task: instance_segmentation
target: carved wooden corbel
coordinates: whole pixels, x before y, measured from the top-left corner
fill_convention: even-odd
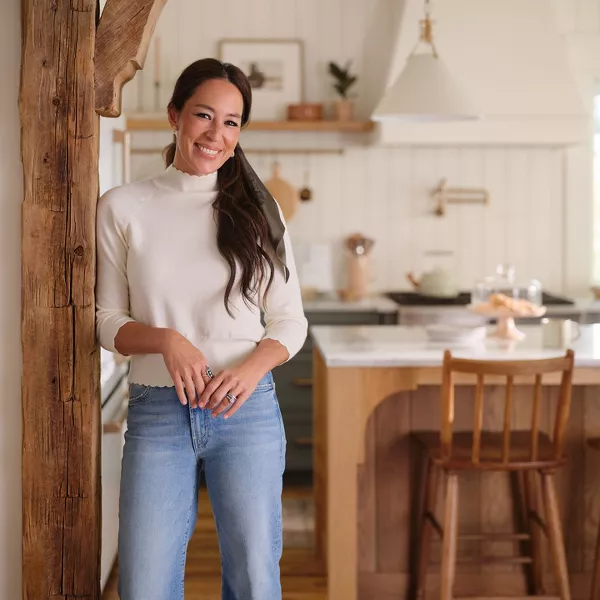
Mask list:
[[[97,31],[94,60],[95,64],[95,105],[97,114],[107,117],[118,117],[121,113],[121,91],[125,83],[133,79],[136,71],[143,68],[150,41],[160,14],[167,0],[107,0]]]

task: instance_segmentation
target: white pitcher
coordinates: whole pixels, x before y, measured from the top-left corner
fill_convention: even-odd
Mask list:
[[[574,341],[580,337],[581,333],[579,323],[569,319],[545,318],[541,320],[542,328],[542,342],[544,347],[551,348],[566,348]]]

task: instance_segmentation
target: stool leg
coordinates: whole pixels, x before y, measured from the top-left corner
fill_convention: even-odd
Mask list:
[[[600,600],[600,521],[599,524],[596,542],[595,557],[592,575],[591,600]]]
[[[441,600],[451,600],[452,596],[456,564],[458,526],[458,506],[459,498],[458,475],[454,473],[450,473],[447,479],[447,484],[445,504],[445,514],[442,550],[441,579]]]
[[[553,475],[549,473],[542,474],[546,520],[550,545],[553,561],[555,576],[559,589],[559,595],[562,600],[571,600],[568,573],[564,543]]]
[[[420,531],[419,552],[416,588],[416,599],[424,598],[425,594],[427,571],[430,559],[431,539],[433,525],[428,515],[434,513],[437,496],[439,477],[439,470],[430,459],[427,459],[426,474],[426,484],[422,507],[422,511],[419,516],[420,520]]]
[[[537,471],[524,471],[524,493],[527,516],[527,524],[531,538],[530,539],[532,564],[531,562],[533,589],[535,595],[544,595],[545,593],[543,582],[543,547],[542,532],[539,525],[534,518],[534,514],[539,516],[539,483]]]

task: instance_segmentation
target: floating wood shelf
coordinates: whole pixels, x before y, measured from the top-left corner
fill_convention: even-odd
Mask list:
[[[330,132],[362,133],[372,131],[374,124],[372,121],[333,121],[323,120],[321,121],[263,121],[251,122],[246,129],[250,130],[261,131],[287,131]]]
[[[253,121],[244,129],[251,131],[275,131],[320,132],[365,133],[372,131],[375,124],[371,121],[343,121],[322,120],[318,121]],[[167,120],[163,116],[141,115],[132,115],[127,117],[127,131],[158,131],[167,130],[171,128]]]

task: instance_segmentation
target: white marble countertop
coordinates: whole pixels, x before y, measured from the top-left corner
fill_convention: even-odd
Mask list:
[[[507,342],[487,337],[484,342],[470,346],[463,346],[433,342],[429,340],[424,327],[390,326],[315,326],[310,328],[310,333],[329,367],[337,367],[396,366],[400,367],[441,366],[445,348],[450,349],[456,357],[475,359],[498,360],[527,360],[554,357],[564,355],[565,349],[549,349],[542,346],[541,325],[531,325],[518,327],[527,335],[524,340],[517,342]],[[575,363],[577,367],[600,367],[600,324],[581,326],[581,337],[569,346],[575,351]]]
[[[365,312],[398,313],[399,306],[393,300],[381,295],[373,295],[358,301],[351,302],[341,300],[336,296],[332,296],[320,297],[314,300],[303,300],[303,305],[305,312],[319,312],[336,311],[351,312],[355,311],[360,312]]]

